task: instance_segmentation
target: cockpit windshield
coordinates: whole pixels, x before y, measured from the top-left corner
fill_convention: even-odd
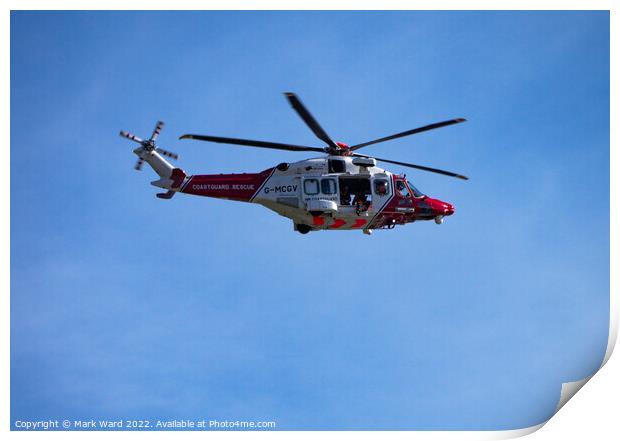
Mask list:
[[[421,192],[409,181],[407,181],[407,183],[415,198],[420,198],[426,196]]]

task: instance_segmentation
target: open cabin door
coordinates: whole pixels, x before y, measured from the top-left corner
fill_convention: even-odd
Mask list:
[[[346,215],[357,216],[367,216],[372,213],[373,201],[373,197],[371,189],[371,176],[366,174],[364,175],[345,175],[339,177],[339,196],[338,200],[339,206],[339,212]]]

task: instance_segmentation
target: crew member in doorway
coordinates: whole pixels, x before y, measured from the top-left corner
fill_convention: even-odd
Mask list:
[[[367,198],[366,194],[362,191],[356,193],[353,203],[355,207],[356,214],[359,215],[363,212],[367,211],[370,207],[370,203]]]
[[[343,205],[350,205],[350,192],[348,186],[344,186],[341,188],[340,195],[340,204]]]

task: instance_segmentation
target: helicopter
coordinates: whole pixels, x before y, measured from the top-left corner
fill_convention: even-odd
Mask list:
[[[395,174],[377,166],[377,162],[393,164],[466,180],[467,176],[440,169],[365,155],[357,153],[359,149],[387,141],[465,122],[465,118],[457,118],[431,124],[351,146],[341,142],[335,142],[320,125],[294,93],[286,92],[285,96],[291,106],[325,147],[318,147],[186,133],[178,138],[242,146],[298,152],[317,152],[323,156],[289,163],[285,162],[257,173],[187,175],[183,169],[173,166],[166,158],[177,160],[179,155],[156,146],[156,141],[164,125],[163,121],[158,121],[150,138],[145,140],[123,130],[119,135],[140,144],[133,152],[138,158],[135,169],[140,171],[145,161],[160,177],[150,184],[168,191],[155,194],[160,199],[170,199],[177,193],[182,193],[259,204],[293,221],[293,230],[303,234],[320,230],[361,230],[367,235],[378,229],[392,229],[396,226],[423,220],[432,220],[441,225],[445,218],[454,214],[456,208],[451,204],[421,193],[404,175]]]

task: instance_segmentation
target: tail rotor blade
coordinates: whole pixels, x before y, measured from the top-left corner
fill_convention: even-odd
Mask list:
[[[135,142],[139,143],[143,143],[144,141],[140,138],[128,132],[124,131],[120,131],[120,136],[123,137],[127,138]]]
[[[152,141],[156,141],[164,125],[164,122],[162,121],[158,121],[156,124],[155,128],[152,135],[150,139]]]
[[[134,169],[140,171],[142,168],[144,161],[142,158],[139,158],[134,167]]]
[[[156,148],[155,150],[159,153],[163,155],[171,158],[175,160],[178,160],[178,154],[171,152],[161,148]]]

